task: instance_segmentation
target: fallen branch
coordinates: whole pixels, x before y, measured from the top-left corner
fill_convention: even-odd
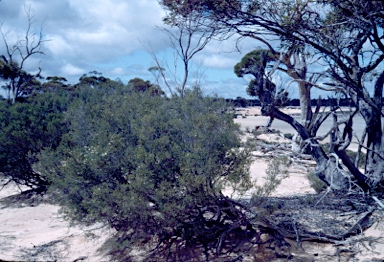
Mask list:
[[[381,208],[381,210],[382,208],[384,213],[384,205],[376,196],[372,196],[372,198]]]

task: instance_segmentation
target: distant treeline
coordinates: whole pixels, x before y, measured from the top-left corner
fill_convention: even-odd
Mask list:
[[[226,101],[231,103],[236,107],[246,107],[257,106],[261,106],[260,100],[256,99],[247,99],[242,97],[238,97],[235,99],[226,99]],[[337,105],[342,106],[353,106],[353,102],[349,99],[325,98],[327,99],[320,99],[320,105],[323,106]],[[289,99],[285,104],[285,106],[300,106],[300,102],[299,99]],[[318,99],[313,99],[312,98],[311,103],[312,106],[316,106],[318,102]],[[383,100],[384,102],[384,97]]]

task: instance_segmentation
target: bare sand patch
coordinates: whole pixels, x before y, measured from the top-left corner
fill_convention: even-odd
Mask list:
[[[77,259],[81,259],[85,261],[108,261],[107,256],[98,250],[103,244],[112,232],[108,227],[98,224],[88,227],[72,226],[60,216],[58,206],[42,203],[38,200],[34,203],[12,203],[12,197],[20,194],[19,188],[12,184],[10,184],[1,191],[0,214],[0,260],[5,261],[73,261]]]

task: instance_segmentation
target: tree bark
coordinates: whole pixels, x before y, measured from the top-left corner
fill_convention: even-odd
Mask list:
[[[371,106],[363,100],[359,100],[359,107],[361,114],[366,122],[367,134],[367,148],[365,175],[369,178],[369,182],[372,186],[376,186],[383,178],[384,172],[384,167],[383,163],[384,153],[382,141],[383,137],[381,113],[384,79],[384,70],[380,75],[375,84],[373,102],[379,109],[379,110]]]
[[[291,125],[298,133],[304,142],[308,144],[310,149],[310,153],[316,162],[317,163],[316,174],[320,179],[329,185],[332,189],[337,190],[345,190],[348,185],[348,179],[342,174],[338,171],[339,169],[338,167],[339,163],[330,159],[316,140],[312,138],[306,128],[292,117],[282,112],[275,107],[268,104],[268,110],[262,110],[263,115],[271,116],[275,118],[285,122]]]
[[[299,95],[300,99],[301,117],[301,123],[308,129],[312,121],[311,99],[310,89],[312,89],[304,83],[299,83]]]

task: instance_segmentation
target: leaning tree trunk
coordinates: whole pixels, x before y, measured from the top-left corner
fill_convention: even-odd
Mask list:
[[[336,157],[329,158],[317,141],[311,137],[307,129],[300,123],[292,117],[282,112],[272,105],[267,105],[263,104],[262,107],[262,114],[267,116],[271,116],[275,118],[285,122],[291,125],[298,133],[303,141],[307,144],[310,149],[310,153],[316,162],[317,164],[316,171],[316,175],[333,189],[336,190],[345,190],[348,186],[348,179],[341,171],[340,173],[339,164]]]
[[[265,52],[260,52],[256,62],[252,60],[255,65],[250,72],[248,67],[243,68],[242,65],[236,65],[235,69],[240,77],[241,76],[249,72],[256,78],[250,83],[252,90],[259,98],[262,106],[261,113],[265,116],[278,119],[291,125],[298,133],[303,141],[309,149],[310,153],[317,163],[316,174],[319,178],[328,184],[332,189],[339,190],[345,190],[349,185],[349,179],[343,170],[339,167],[339,157],[336,153],[329,155],[333,157],[328,157],[327,155],[319,144],[310,134],[306,126],[301,124],[290,116],[278,110],[274,103],[276,103],[275,99],[276,87],[268,77],[265,77],[265,70],[268,60],[268,54]],[[358,180],[358,183],[362,182],[365,189],[365,178]],[[305,74],[300,75],[302,76],[297,75],[300,79],[304,79]],[[310,106],[308,109],[311,110]]]
[[[333,130],[330,137],[331,138],[330,145],[330,154],[334,154],[337,157],[342,161],[344,165],[355,178],[359,186],[366,192],[371,188],[367,185],[367,180],[365,175],[361,173],[357,166],[353,163],[348,155],[347,156],[346,150],[350,144],[352,140],[353,135],[353,131],[352,127],[353,119],[358,111],[356,111],[348,117],[350,118],[345,125],[344,131],[342,135],[340,131],[338,125],[338,118],[337,114],[333,114],[334,126]],[[331,110],[335,111],[336,107]]]
[[[366,147],[367,147],[365,174],[369,180],[369,184],[374,188],[382,181],[384,180],[384,155],[383,142],[382,117],[382,101],[384,78],[384,72],[382,72],[376,82],[374,92],[373,103],[369,104],[365,101],[361,99],[358,102],[358,106],[361,113],[366,123],[367,141]]]
[[[304,127],[308,129],[312,123],[313,119],[312,120],[313,114],[311,106],[311,86],[307,82],[307,67],[306,56],[300,52],[296,51],[291,56],[291,58],[286,57],[283,61],[287,68],[287,74],[291,77],[297,82],[299,91],[299,95],[301,114],[300,118],[301,123]],[[306,150],[305,145],[297,132],[292,140],[292,150],[295,152],[299,152],[303,150]]]

